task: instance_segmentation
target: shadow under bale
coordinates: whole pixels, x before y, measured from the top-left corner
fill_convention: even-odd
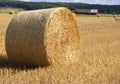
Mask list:
[[[0,69],[7,68],[7,69],[12,68],[14,70],[23,70],[36,69],[36,67],[24,66],[26,65],[22,66],[13,64],[10,62],[9,62],[8,58],[3,55],[0,55]],[[38,66],[38,68],[39,68],[39,67]],[[41,66],[41,68],[42,68],[42,67]]]
[[[0,54],[0,68],[4,67],[8,67],[9,66],[8,59],[6,56]]]

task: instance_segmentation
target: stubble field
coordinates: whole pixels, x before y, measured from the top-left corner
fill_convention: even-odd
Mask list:
[[[81,43],[80,41],[81,47],[79,57],[79,62],[68,66],[52,66],[41,68],[42,67],[32,68],[20,67],[16,67],[10,64],[7,60],[5,49],[4,39],[5,37],[5,30],[7,27],[11,19],[14,15],[2,14],[0,14],[0,84],[120,84],[120,21],[118,16],[118,20],[114,20],[116,19],[112,17],[92,17],[79,16],[78,19],[78,23],[80,30],[80,37]]]

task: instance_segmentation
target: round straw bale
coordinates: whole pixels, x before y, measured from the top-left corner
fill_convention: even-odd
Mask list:
[[[11,62],[18,65],[35,66],[46,66],[52,64],[70,64],[77,61],[78,57],[79,47],[80,42],[79,44],[80,39],[79,34],[79,30],[77,24],[76,18],[75,17],[70,10],[67,9],[63,7],[58,7],[60,8],[52,8],[48,9],[36,10],[28,11],[20,13],[16,16],[13,18],[8,27],[6,34],[6,50],[8,57],[8,58],[10,61]]]
[[[14,14],[14,12],[15,11],[11,10],[9,12],[10,15]]]

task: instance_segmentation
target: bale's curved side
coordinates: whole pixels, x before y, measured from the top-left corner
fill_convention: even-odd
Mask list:
[[[61,7],[60,8],[56,8],[37,10],[24,12],[19,14],[13,18],[8,27],[6,34],[6,50],[8,57],[9,60],[13,63],[18,65],[37,66],[45,66],[50,64],[51,63],[57,64],[58,63],[63,64],[70,63],[76,60],[77,56],[79,41],[79,33],[76,20],[75,19],[73,15],[68,9]]]

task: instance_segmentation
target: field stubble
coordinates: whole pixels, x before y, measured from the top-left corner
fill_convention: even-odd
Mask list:
[[[78,63],[67,66],[52,66],[41,68],[41,67],[33,69],[17,67],[15,67],[7,62],[7,59],[5,55],[3,52],[5,53],[5,50],[3,42],[4,42],[4,35],[2,36],[0,36],[0,39],[3,38],[0,42],[0,84],[120,84],[120,21],[114,21],[116,20],[112,17],[78,17],[78,22],[80,30],[81,44],[81,49],[80,53],[79,62]],[[11,15],[0,14],[0,29],[6,29],[8,25],[10,20],[14,15],[11,16]]]

